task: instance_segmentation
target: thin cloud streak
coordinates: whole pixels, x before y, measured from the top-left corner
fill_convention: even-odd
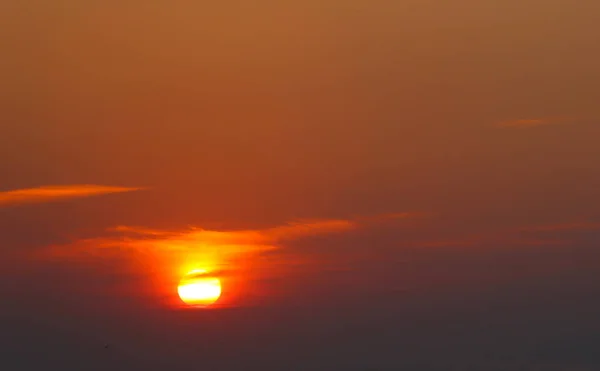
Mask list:
[[[461,238],[442,239],[425,241],[419,241],[414,244],[416,247],[429,248],[480,248],[496,246],[511,247],[532,247],[555,246],[569,246],[578,241],[576,236],[591,232],[600,231],[600,222],[592,220],[580,220],[571,222],[551,224],[523,226],[517,228],[499,232],[486,234],[474,234],[465,236]]]
[[[68,199],[89,197],[117,193],[132,192],[142,190],[145,188],[122,187],[95,185],[67,185],[65,186],[42,186],[34,188],[22,189],[0,192],[0,207],[12,206],[16,205],[36,203],[42,203],[60,201]]]
[[[576,119],[569,117],[550,117],[546,118],[535,118],[521,119],[511,120],[499,122],[494,125],[499,128],[531,128],[552,125],[572,123]]]
[[[573,242],[569,240],[545,239],[525,238],[509,235],[507,236],[498,234],[498,235],[468,237],[461,239],[445,239],[419,242],[415,243],[415,247],[424,248],[482,248],[480,249],[496,247],[508,248],[531,247],[546,247],[567,246]]]
[[[399,220],[410,219],[410,213],[384,215],[375,217],[348,219],[302,220],[264,229],[257,229],[221,231],[196,228],[180,231],[174,231],[128,226],[118,226],[109,230],[114,235],[110,236],[80,240],[68,245],[53,246],[42,253],[48,257],[59,258],[120,255],[124,252],[179,255],[177,254],[199,254],[210,260],[228,261],[230,257],[235,256],[278,249],[284,242],[314,236],[342,233],[371,225],[375,221]],[[415,213],[415,218],[422,215]],[[402,218],[397,217],[402,214]]]
[[[580,222],[576,222],[559,224],[544,225],[529,227],[522,228],[522,231],[527,232],[543,232],[566,231],[591,231],[600,230],[600,222],[590,221],[584,221]]]

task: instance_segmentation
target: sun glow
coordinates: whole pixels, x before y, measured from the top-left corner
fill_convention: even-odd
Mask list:
[[[197,269],[189,272],[180,282],[178,288],[178,292],[179,296],[184,303],[193,306],[208,306],[215,303],[221,295],[221,283],[218,278],[210,275],[207,271]]]

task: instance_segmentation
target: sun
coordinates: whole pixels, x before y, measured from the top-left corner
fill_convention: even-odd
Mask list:
[[[206,270],[193,270],[186,274],[181,280],[178,287],[178,292],[179,296],[184,303],[191,306],[197,306],[204,307],[212,305],[218,300],[221,295],[221,283],[219,279],[211,275]]]

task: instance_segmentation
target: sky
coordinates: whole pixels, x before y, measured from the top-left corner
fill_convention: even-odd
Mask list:
[[[595,0],[346,0],[193,2],[180,0],[1,1],[0,7],[0,367],[23,370],[371,370],[586,371],[600,369],[600,357],[594,348],[600,340],[600,248],[600,48],[600,7]],[[189,270],[207,268],[222,281],[222,297],[210,308],[188,308],[177,297],[177,283]]]

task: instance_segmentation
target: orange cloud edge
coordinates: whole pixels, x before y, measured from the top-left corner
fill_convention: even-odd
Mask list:
[[[63,256],[107,254],[110,250],[121,251],[125,250],[143,252],[177,253],[177,252],[215,254],[223,255],[245,253],[270,250],[278,248],[287,241],[313,236],[341,233],[374,224],[425,217],[426,213],[410,213],[406,212],[365,217],[358,217],[350,219],[331,219],[297,220],[269,228],[259,229],[226,230],[222,231],[192,227],[185,230],[167,230],[130,226],[117,226],[109,229],[110,236],[82,239],[67,245],[53,246],[51,250],[53,256]]]
[[[212,230],[194,227],[183,230],[167,230],[127,226],[117,226],[108,230],[106,236],[77,240],[71,243],[51,246],[35,252],[30,257],[46,261],[71,262],[76,264],[82,262],[117,264],[125,263],[132,273],[141,274],[154,282],[158,287],[153,291],[164,295],[168,307],[177,307],[181,304],[173,295],[174,289],[181,278],[191,271],[201,269],[223,280],[228,291],[243,292],[241,288],[251,276],[277,275],[280,270],[286,271],[300,265],[311,263],[311,258],[294,254],[269,255],[271,251],[284,250],[288,242],[308,237],[343,233],[362,228],[367,228],[374,223],[391,222],[423,217],[423,213],[400,213],[348,219],[331,219],[297,220],[273,227],[260,229],[222,230]],[[226,295],[221,304],[231,303]]]
[[[69,199],[89,197],[110,194],[138,191],[146,189],[141,187],[130,187],[110,186],[87,184],[81,185],[66,185],[44,186],[6,191],[0,193],[0,207],[5,206],[9,206],[32,203],[40,203],[51,202]]]

